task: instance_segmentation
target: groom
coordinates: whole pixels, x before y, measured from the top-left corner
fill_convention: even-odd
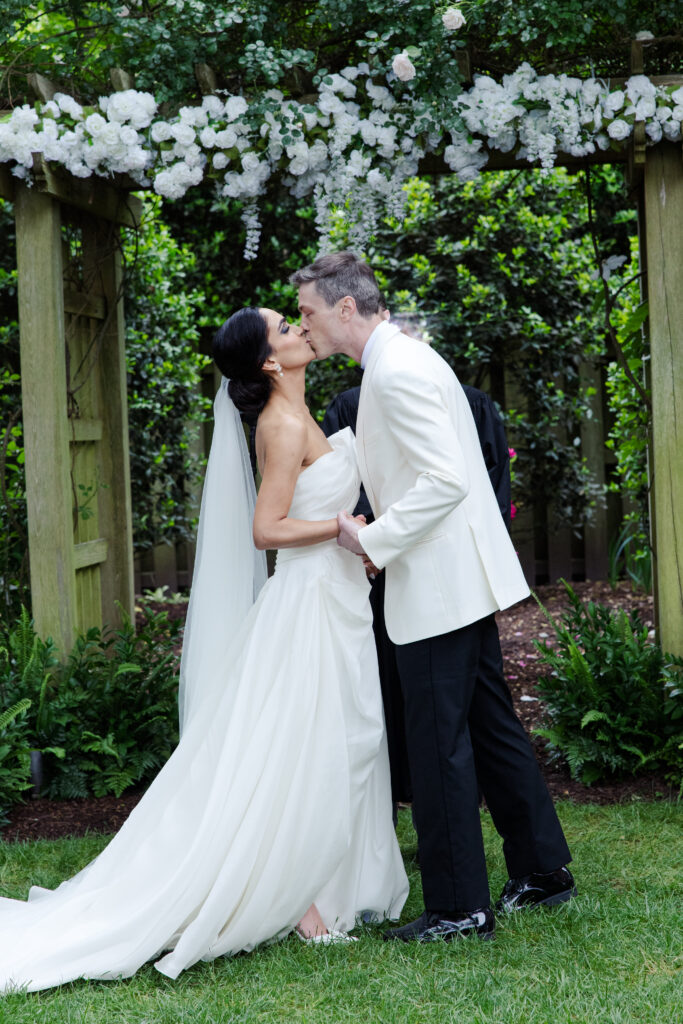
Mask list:
[[[501,911],[563,902],[575,894],[574,880],[565,865],[572,858],[526,734],[515,714],[505,681],[494,613],[526,597],[529,592],[491,487],[468,402],[452,370],[431,348],[407,336],[380,315],[380,293],[371,269],[350,251],[326,255],[291,276],[298,288],[301,323],[318,360],[340,352],[358,361],[364,369],[356,432],[359,467],[376,519],[370,526],[341,513],[339,543],[386,571],[385,614],[388,633],[395,646],[406,711],[406,729],[425,908],[419,919],[385,933],[385,938],[421,942],[472,934],[491,939],[495,928],[487,877],[478,803],[478,782],[503,843],[509,878],[496,906]]]

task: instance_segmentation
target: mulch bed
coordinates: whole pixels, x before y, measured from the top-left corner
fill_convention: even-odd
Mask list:
[[[38,798],[17,806],[12,810],[10,823],[0,834],[3,840],[14,841],[82,836],[88,833],[112,833],[119,829],[142,795],[141,791],[124,793],[119,799],[113,796],[57,801]],[[552,629],[534,599],[529,599],[498,615],[506,674],[517,712],[528,731],[541,722],[542,707],[536,695],[536,679],[542,673],[532,639],[552,636]],[[546,781],[554,799],[569,799],[582,803],[602,804],[670,798],[676,795],[662,778],[651,774],[598,784],[588,787],[572,779],[566,769],[547,763],[543,741],[537,738],[532,741]],[[652,598],[632,591],[628,582],[621,583],[613,590],[607,582],[578,582],[571,584],[582,600],[593,600],[614,608],[637,611],[646,625],[653,627]],[[565,589],[561,584],[549,584],[536,588],[540,599],[551,615],[557,616],[567,604]],[[184,614],[186,606],[171,606],[173,617]]]

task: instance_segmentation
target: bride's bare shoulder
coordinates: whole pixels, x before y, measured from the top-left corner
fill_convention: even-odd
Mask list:
[[[290,443],[305,438],[307,433],[307,426],[301,417],[285,409],[277,408],[275,409],[265,409],[259,417],[257,427],[257,436],[262,438],[266,441],[278,438],[286,438]]]
[[[269,409],[262,412],[258,420],[255,438],[257,460],[262,473],[270,454],[279,463],[285,455],[303,462],[308,440],[306,424],[296,415],[286,410],[278,409]]]

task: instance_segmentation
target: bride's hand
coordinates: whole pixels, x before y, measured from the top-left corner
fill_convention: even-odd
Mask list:
[[[339,532],[337,539],[337,543],[342,547],[360,556],[364,555],[365,553],[357,537],[359,530],[365,526],[365,516],[360,516],[355,518],[344,511],[337,514]]]

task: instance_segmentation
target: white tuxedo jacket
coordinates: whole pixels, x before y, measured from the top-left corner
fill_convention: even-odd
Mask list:
[[[386,569],[385,615],[388,634],[393,643],[402,644],[445,633],[473,622],[526,597],[530,593],[504,523],[487,472],[471,410],[459,382],[446,362],[429,346],[402,334],[396,326],[384,322],[376,330],[361,386],[356,433],[360,473],[376,520],[359,531],[359,542],[377,567]]]

